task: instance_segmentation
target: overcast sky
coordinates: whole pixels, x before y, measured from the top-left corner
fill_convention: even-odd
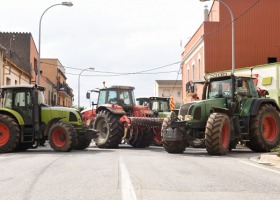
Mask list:
[[[80,77],[80,102],[81,106],[89,107],[90,103],[85,97],[86,91],[95,88],[102,87],[102,82],[106,81],[106,86],[117,85],[127,85],[135,87],[135,96],[152,96],[155,80],[172,80],[181,79],[181,73],[178,77],[179,64],[175,64],[168,67],[164,66],[181,61],[182,48],[179,43],[182,39],[183,47],[203,22],[203,11],[205,5],[211,6],[213,2],[203,3],[197,0],[78,0],[73,0],[74,7],[56,6],[47,11],[42,19],[41,58],[57,58],[64,65],[66,70],[67,82],[74,92],[74,105],[78,104],[78,76],[82,69],[94,67],[95,71],[84,71]],[[0,32],[31,32],[38,49],[39,20],[42,14],[47,7],[62,1],[46,0],[42,1],[34,0],[10,0],[1,2]],[[100,72],[131,73],[149,70],[159,68],[159,69],[145,72],[153,74],[140,74],[109,76],[115,74]]]

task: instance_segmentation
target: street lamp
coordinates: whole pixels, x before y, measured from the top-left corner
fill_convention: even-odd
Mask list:
[[[38,80],[38,85],[40,85],[40,73],[41,69],[40,71],[41,50],[41,22],[43,17],[46,12],[46,11],[55,6],[61,5],[70,7],[74,5],[73,4],[72,2],[63,2],[59,4],[55,4],[47,8],[43,13],[40,18],[39,27],[39,45],[38,60],[38,66],[37,70]]]
[[[85,68],[87,69],[83,69],[80,73],[78,77],[78,109],[80,109],[80,77],[82,73],[83,72],[87,70],[95,70],[95,68]]]
[[[212,1],[217,1],[223,4],[228,10],[231,16],[232,32],[232,74],[234,74],[235,66],[235,56],[234,41],[234,17],[232,11],[228,5],[224,2],[221,0],[214,0]],[[202,2],[211,1],[209,0],[199,0]]]

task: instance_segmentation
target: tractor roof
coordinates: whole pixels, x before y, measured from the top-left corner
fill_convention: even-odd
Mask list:
[[[145,99],[158,100],[156,99],[163,100],[168,100],[171,98],[169,97],[140,97],[136,98],[136,100]]]
[[[99,90],[110,89],[123,89],[126,90],[124,89],[129,90],[134,90],[135,88],[131,86],[121,86],[115,85],[107,88],[103,88]]]
[[[40,90],[44,90],[45,88],[41,86],[38,86],[30,84],[23,84],[21,85],[10,85],[2,86],[1,89],[12,89],[23,88],[27,88],[32,89],[36,87]]]
[[[231,79],[231,75],[227,75],[225,76],[212,77],[208,79],[212,81],[215,80],[222,80]],[[245,75],[235,75],[236,78],[245,78],[249,79],[247,78],[252,79],[256,79],[256,77],[252,76],[252,77],[248,75],[249,76]]]

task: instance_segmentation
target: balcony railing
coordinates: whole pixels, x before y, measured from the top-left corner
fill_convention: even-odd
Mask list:
[[[70,88],[65,84],[59,84],[59,92],[61,93],[65,93],[67,96],[72,97],[73,95]]]

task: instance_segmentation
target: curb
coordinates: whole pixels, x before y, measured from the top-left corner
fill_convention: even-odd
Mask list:
[[[274,154],[261,154],[260,158],[259,160],[264,163],[269,163],[280,168],[280,157],[278,157],[276,153]]]

